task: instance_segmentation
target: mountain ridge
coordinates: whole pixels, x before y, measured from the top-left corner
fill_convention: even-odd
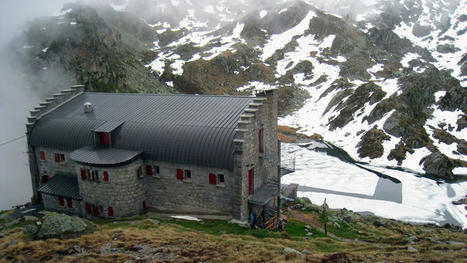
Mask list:
[[[317,133],[361,161],[408,167],[418,172],[430,174],[449,179],[460,173],[467,173],[467,144],[465,134],[467,103],[465,68],[466,47],[458,46],[466,38],[467,20],[461,13],[467,8],[461,1],[439,0],[372,1],[362,14],[334,15],[310,5],[313,1],[280,2],[251,8],[243,1],[207,1],[202,5],[194,5],[191,1],[181,0],[163,4],[135,1],[123,2],[119,5],[89,7],[85,8],[78,4],[66,7],[67,13],[51,18],[48,23],[57,23],[60,19],[77,23],[68,31],[79,36],[79,27],[87,33],[90,43],[79,37],[73,38],[72,44],[53,45],[61,36],[43,34],[34,38],[34,32],[42,30],[35,21],[27,35],[26,45],[33,46],[26,62],[39,55],[40,66],[54,64],[57,60],[81,82],[87,84],[90,90],[122,92],[173,92],[219,94],[246,94],[274,86],[281,93],[280,124],[298,128],[300,132],[310,135]],[[358,5],[353,1],[344,0],[338,2],[342,7]],[[73,45],[87,51],[80,55],[75,52]],[[134,10],[145,6],[145,11],[136,16]],[[170,9],[174,12],[172,16],[165,15]],[[458,56],[459,60],[448,58]]]

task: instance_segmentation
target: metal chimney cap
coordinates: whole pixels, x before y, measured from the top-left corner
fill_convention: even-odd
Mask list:
[[[88,102],[85,102],[83,106],[84,106],[84,113],[89,113],[93,111],[93,107],[92,103]]]

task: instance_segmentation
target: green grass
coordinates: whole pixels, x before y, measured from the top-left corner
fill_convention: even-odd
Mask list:
[[[305,230],[305,224],[301,222],[295,221],[289,221],[285,226],[284,230],[289,236],[296,237],[305,237],[308,232],[306,231]],[[324,237],[323,233],[314,228],[310,228],[309,232],[313,234],[313,235],[309,237]]]
[[[341,250],[341,246],[338,244],[331,242],[333,241],[323,239],[316,242],[314,244],[318,250],[322,251],[320,252],[325,252],[329,253],[336,252]]]
[[[340,237],[351,239],[360,239],[366,237],[359,234],[351,227],[346,223],[344,222],[339,222],[340,226],[340,228],[334,227],[328,224],[327,228],[328,232],[332,233],[337,236]]]
[[[200,222],[183,220],[161,220],[165,223],[171,223],[179,225],[189,229],[214,235],[232,234],[239,235],[250,235],[261,239],[268,238],[273,238],[300,239],[306,236],[305,225],[304,223],[293,221],[289,221],[285,226],[284,231],[260,229],[251,230],[251,229],[243,227],[220,220],[205,220]],[[325,235],[313,228],[309,231],[314,234],[309,237],[322,237]]]

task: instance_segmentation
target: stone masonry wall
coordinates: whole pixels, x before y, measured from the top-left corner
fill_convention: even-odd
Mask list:
[[[278,99],[276,91],[268,91],[264,96],[265,100],[253,117],[244,119],[251,121],[242,128],[248,131],[242,133],[243,144],[242,142],[241,150],[235,157],[234,172],[234,176],[240,178],[235,181],[234,190],[232,201],[232,206],[234,217],[245,222],[248,217],[248,170],[253,169],[254,173],[253,193],[269,181],[277,180],[278,176],[278,170],[277,166],[279,161],[278,156],[277,121],[277,101]],[[263,127],[263,153],[259,153],[259,141],[258,132]]]
[[[144,185],[144,179],[137,176],[138,167],[142,167],[144,170],[142,158],[138,158],[128,163],[120,166],[102,167],[76,164],[76,174],[80,175],[80,168],[97,170],[99,175],[99,181],[94,181],[87,179],[83,181],[80,176],[78,180],[82,199],[82,214],[88,217],[94,216],[92,211],[90,215],[86,211],[86,203],[99,206],[99,217],[108,217],[108,207],[113,207],[114,217],[120,217],[136,215],[144,213],[143,206],[143,201],[145,200]],[[104,182],[103,172],[107,170],[109,177],[109,182]]]
[[[230,215],[231,209],[227,204],[230,203],[232,188],[232,172],[224,169],[201,167],[195,165],[177,164],[163,162],[159,162],[148,160],[146,165],[159,166],[160,174],[153,174],[153,176],[147,176],[144,180],[145,190],[149,206],[152,210],[164,212],[186,213],[199,214],[207,214]],[[218,182],[217,174],[224,174],[224,184],[218,184],[214,185],[209,183],[209,176],[210,172],[216,174],[216,182]],[[187,170],[191,170],[191,179],[178,180],[176,174],[177,169]]]
[[[70,159],[69,156],[70,152],[66,151],[60,151],[62,150],[40,147],[36,147],[35,152],[36,160],[39,171],[39,177],[36,183],[40,184],[42,176],[49,176],[50,178],[59,173],[75,174],[75,162]],[[62,154],[65,156],[64,161],[58,162],[55,161],[55,153]],[[45,160],[40,160],[40,151],[43,151],[45,155]],[[39,185],[36,186],[39,187]]]
[[[50,210],[57,211],[69,214],[81,214],[81,202],[77,200],[71,199],[72,201],[72,208],[69,208],[67,202],[67,198],[64,198],[64,205],[60,207],[59,198],[60,197],[46,194],[42,194],[42,198],[45,210]]]

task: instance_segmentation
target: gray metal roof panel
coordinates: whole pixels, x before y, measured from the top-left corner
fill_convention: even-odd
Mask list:
[[[255,97],[195,95],[174,95],[130,94],[100,93],[85,92],[39,119],[31,131],[31,145],[43,146],[71,150],[93,145],[92,131],[105,130],[123,122],[113,133],[112,142],[115,148],[144,152],[145,158],[169,162],[193,164],[211,167],[233,169],[233,149],[232,144],[238,120],[246,107],[253,102]],[[93,106],[93,112],[86,114],[83,110],[84,102],[91,102]]]
[[[59,173],[54,176],[45,184],[39,187],[38,191],[42,193],[58,196],[61,196],[78,200],[81,200],[78,183],[76,175]]]
[[[112,148],[97,148],[89,146],[84,147],[70,153],[70,158],[75,161],[81,163],[100,165],[111,165],[123,163],[128,161],[134,158],[142,153],[141,151],[124,150]]]
[[[117,128],[124,123],[121,121],[107,121],[100,126],[93,130],[95,132],[111,132]]]

